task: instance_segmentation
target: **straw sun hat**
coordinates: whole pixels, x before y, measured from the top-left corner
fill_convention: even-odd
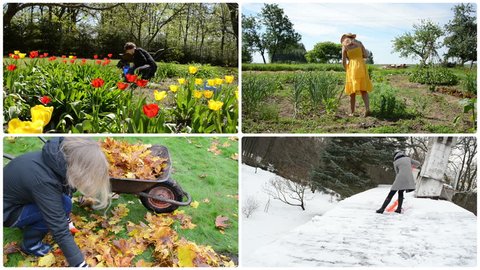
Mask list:
[[[348,34],[343,34],[340,40],[340,43],[343,43],[343,40],[346,38],[352,38],[352,39],[356,38],[356,34],[350,33],[346,33]]]

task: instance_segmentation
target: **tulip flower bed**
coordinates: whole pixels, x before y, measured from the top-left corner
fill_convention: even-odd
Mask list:
[[[232,75],[221,78],[203,78],[203,66],[189,66],[187,71],[171,85],[155,84],[136,75],[129,75],[124,79],[121,72],[114,64],[110,54],[101,61],[96,55],[93,59],[78,59],[73,56],[52,57],[45,53],[41,54],[35,51],[29,53],[29,59],[26,54],[16,51],[4,62],[4,129],[9,133],[40,133],[44,132],[67,133],[167,133],[175,132],[208,133],[233,133],[237,132],[238,114],[238,90]]]

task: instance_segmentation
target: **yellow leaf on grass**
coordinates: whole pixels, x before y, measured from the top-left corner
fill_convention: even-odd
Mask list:
[[[40,258],[38,262],[38,266],[50,267],[51,266],[55,263],[55,257],[52,252]]]
[[[177,248],[179,262],[178,263],[179,267],[193,267],[194,265],[193,260],[195,259],[196,255],[194,248],[195,248],[193,244],[189,243],[183,245],[179,245],[178,250]]]
[[[191,202],[190,206],[196,209],[197,207],[198,209],[199,203],[198,201],[194,201],[192,202]]]

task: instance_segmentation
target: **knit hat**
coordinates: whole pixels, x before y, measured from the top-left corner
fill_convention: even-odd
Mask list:
[[[401,156],[405,156],[405,153],[403,151],[399,150],[395,150],[394,153],[393,158],[394,156],[394,160],[398,158],[397,157]]]

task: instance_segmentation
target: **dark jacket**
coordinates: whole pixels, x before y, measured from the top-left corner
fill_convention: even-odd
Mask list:
[[[11,161],[4,167],[3,204],[3,219],[4,223],[12,223],[12,219],[16,219],[19,215],[20,209],[27,204],[36,204],[42,213],[45,222],[54,239],[60,247],[68,262],[71,266],[79,264],[84,261],[83,255],[74,241],[74,239],[69,230],[67,218],[63,205],[62,198],[62,194],[70,194],[71,190],[68,186],[66,180],[66,169],[67,165],[63,153],[60,152],[60,145],[64,138],[51,138],[44,146],[41,152],[34,152],[25,154],[16,158]]]
[[[153,58],[147,51],[141,48],[136,48],[133,57],[134,69],[141,68],[145,66],[146,65],[148,65],[153,68],[156,68],[157,66],[154,59]]]

